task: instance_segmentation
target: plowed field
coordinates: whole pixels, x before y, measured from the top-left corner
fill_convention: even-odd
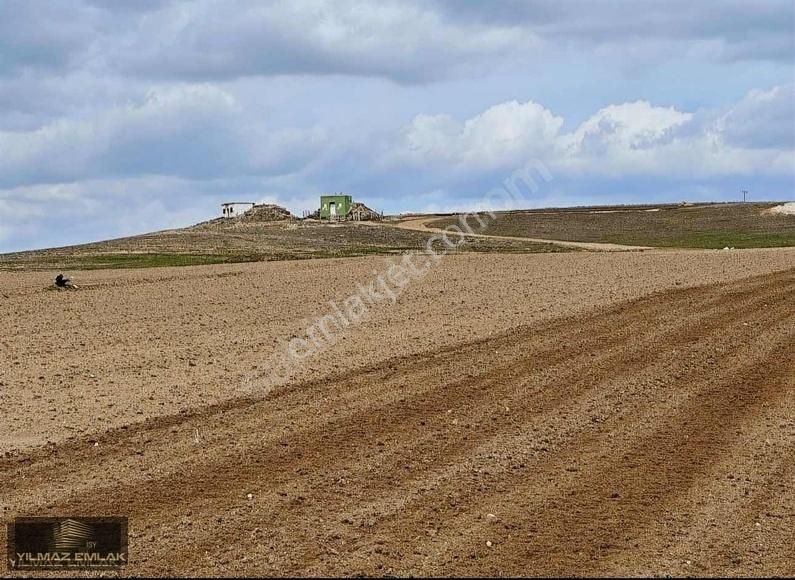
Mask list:
[[[2,442],[8,453],[0,461],[3,523],[18,515],[127,515],[130,519],[130,574],[375,575],[795,574],[795,252],[775,250],[743,253],[701,252],[449,257],[424,280],[334,347],[352,361],[346,366],[318,366],[268,394],[224,395],[223,375],[235,380],[235,362],[222,358],[233,342],[250,340],[265,325],[265,293],[253,294],[258,283],[289,285],[291,292],[320,300],[323,263],[192,267],[156,274],[104,272],[74,293],[43,294],[30,276],[3,299],[12,308],[37,300],[39,308],[6,328]],[[239,304],[251,299],[253,322],[218,331],[219,321],[202,320],[216,332],[187,327],[187,343],[141,345],[129,329],[162,325],[158,341],[178,334],[185,309],[209,299],[234,306],[231,321],[241,317]],[[378,259],[348,260],[333,288],[345,288],[380,264]],[[176,351],[200,365],[183,369],[197,392],[177,403],[170,402],[183,368]],[[98,383],[113,375],[114,386],[74,388],[77,364],[91,369]],[[85,396],[85,406],[57,418],[58,391]],[[61,317],[76,321],[69,345],[58,346],[66,327]],[[16,348],[23,335],[40,357],[24,357]],[[109,295],[121,300],[116,310],[103,302]],[[153,372],[129,370],[137,359]],[[295,316],[323,308],[316,302]],[[159,348],[169,351],[157,368]],[[276,304],[286,289],[268,296]]]

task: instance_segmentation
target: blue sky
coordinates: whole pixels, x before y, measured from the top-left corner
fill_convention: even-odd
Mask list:
[[[224,200],[276,201],[297,213],[314,208],[322,192],[344,191],[384,212],[453,210],[479,207],[487,193],[517,172],[541,162],[553,176],[523,201],[526,206],[734,199],[746,188],[754,199],[795,200],[795,4],[791,1],[527,1],[281,2],[239,1],[5,0],[0,3],[0,252],[63,245],[192,224],[217,215]]]

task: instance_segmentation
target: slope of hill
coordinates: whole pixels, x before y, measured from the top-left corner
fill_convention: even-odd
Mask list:
[[[395,221],[326,223],[295,218],[286,209],[273,205],[260,205],[235,220],[218,218],[189,227],[81,245],[0,255],[0,270],[55,270],[173,266],[300,259],[349,257],[423,250],[435,231],[402,227]],[[479,235],[470,237],[458,251],[475,252],[525,253],[570,251],[578,249],[565,246],[569,242],[581,242],[583,246],[603,244],[649,247],[718,248],[786,247],[795,246],[795,215],[786,210],[790,205],[769,203],[748,203],[671,204],[561,208],[496,212],[496,219],[483,219],[483,228],[473,219],[468,220]],[[428,217],[424,225],[429,228],[443,228],[460,223],[461,215],[450,214]],[[540,243],[545,240],[562,244]]]
[[[620,244],[642,246],[697,248],[716,248],[731,247],[738,248],[795,246],[795,215],[774,208],[788,207],[771,202],[755,203],[667,204],[662,205],[612,206],[527,210],[500,212],[494,220],[489,220],[481,233],[490,235]],[[458,216],[449,216],[428,224],[432,227],[445,227],[458,221]]]
[[[407,250],[422,250],[433,234],[399,229],[388,224],[358,223],[352,222],[333,224],[287,219],[276,221],[257,221],[240,218],[214,220],[182,229],[169,230],[136,236],[81,245],[0,255],[0,270],[53,270],[174,266],[318,258],[331,258],[400,253]],[[490,252],[554,252],[567,250],[553,245],[511,240],[472,239],[461,251]]]

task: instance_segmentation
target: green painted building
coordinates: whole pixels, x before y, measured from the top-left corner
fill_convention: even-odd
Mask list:
[[[341,195],[326,195],[320,197],[320,219],[345,219],[351,209],[353,203],[351,195]]]

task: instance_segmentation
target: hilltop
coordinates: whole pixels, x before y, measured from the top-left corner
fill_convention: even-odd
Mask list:
[[[293,216],[287,209],[273,204],[262,204],[235,218],[217,218],[188,227],[80,245],[0,255],[0,270],[54,270],[175,266],[243,262],[386,255],[409,251],[422,251],[430,238],[443,228],[459,223],[461,215],[451,214],[393,216],[378,222],[325,222]],[[600,244],[633,247],[737,248],[795,246],[795,217],[789,210],[793,205],[776,202],[744,203],[657,204],[516,210],[498,212],[458,251],[510,253],[556,252],[593,248]]]

